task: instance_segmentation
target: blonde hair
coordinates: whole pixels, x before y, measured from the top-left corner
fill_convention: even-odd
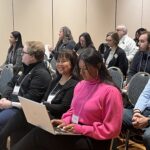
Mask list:
[[[43,43],[39,41],[28,41],[26,42],[27,48],[27,53],[28,51],[29,55],[33,55],[36,59],[38,61],[43,61],[44,60],[45,48]]]

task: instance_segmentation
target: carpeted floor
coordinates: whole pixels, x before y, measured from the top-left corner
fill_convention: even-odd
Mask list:
[[[142,144],[137,143],[130,140],[129,143],[129,150],[146,150],[144,145]],[[124,148],[124,144],[120,145],[122,146],[118,146],[118,150],[124,150],[125,146]],[[123,140],[122,138],[121,140]]]
[[[144,146],[141,144],[134,142],[130,140],[129,143],[129,150],[146,150]],[[118,146],[118,148],[116,149],[120,150],[124,150],[125,149],[124,144],[124,139],[119,139],[122,141],[122,145]],[[9,148],[9,141],[10,141],[8,137],[8,145],[7,145]],[[9,150],[9,149],[8,148],[8,150]]]

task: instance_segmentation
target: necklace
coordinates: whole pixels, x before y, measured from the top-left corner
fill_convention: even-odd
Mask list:
[[[61,78],[59,81],[60,86],[61,85],[64,85],[67,81],[71,79],[72,76],[69,76],[68,78],[64,80],[64,79]]]

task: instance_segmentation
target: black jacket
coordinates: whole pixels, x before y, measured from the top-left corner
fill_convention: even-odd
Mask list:
[[[12,101],[18,101],[18,99],[17,95],[12,94],[14,89],[15,85],[19,85],[20,87],[20,89],[18,95],[35,101],[37,102],[41,102],[41,101],[48,86],[50,81],[51,81],[51,77],[48,71],[43,62],[39,62],[35,64],[33,64],[28,66],[24,65],[24,70],[22,74],[23,75],[18,75],[18,74],[13,77],[11,81],[7,84],[7,87],[2,97],[4,97]]]
[[[150,52],[148,52],[138,51],[135,55],[132,61],[129,71],[127,79],[127,83],[129,82],[133,75],[137,73],[138,72],[145,72],[150,73]]]
[[[106,50],[109,49],[110,49],[110,48],[107,43],[101,43],[99,47],[98,48],[99,55],[100,54],[103,56]]]
[[[69,40],[66,42],[58,42],[55,48],[51,53],[50,58],[55,57],[53,58],[57,59],[58,53],[63,50],[66,49],[68,49],[73,50],[76,44],[73,40]]]
[[[124,76],[126,76],[128,68],[128,61],[125,53],[124,50],[123,50],[119,47],[118,46],[115,52],[111,61],[109,62],[108,67],[108,68],[114,66],[120,68],[120,69],[122,72]],[[111,50],[110,47],[108,50],[107,48],[105,52],[104,53],[104,57],[105,63],[107,59]]]
[[[74,88],[76,85],[78,81],[77,80],[72,78],[67,81],[63,86],[62,88],[56,95],[51,102],[51,104],[47,102],[46,102],[48,97],[50,93],[56,85],[60,79],[60,77],[56,77],[49,86],[46,93],[45,94],[45,95],[43,99],[44,104],[46,105],[47,109],[48,110],[51,117],[54,118],[60,118],[64,112],[66,112],[70,107],[71,102],[73,97]]]
[[[53,70],[56,70],[56,62],[58,55],[58,53],[65,49],[73,50],[75,46],[76,43],[72,40],[68,40],[67,42],[62,42],[62,41],[57,43],[57,44],[54,50],[51,52],[50,57],[51,65]]]

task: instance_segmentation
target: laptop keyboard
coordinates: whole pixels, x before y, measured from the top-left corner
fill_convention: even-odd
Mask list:
[[[55,127],[55,131],[61,133],[69,133],[66,131],[62,128]]]

